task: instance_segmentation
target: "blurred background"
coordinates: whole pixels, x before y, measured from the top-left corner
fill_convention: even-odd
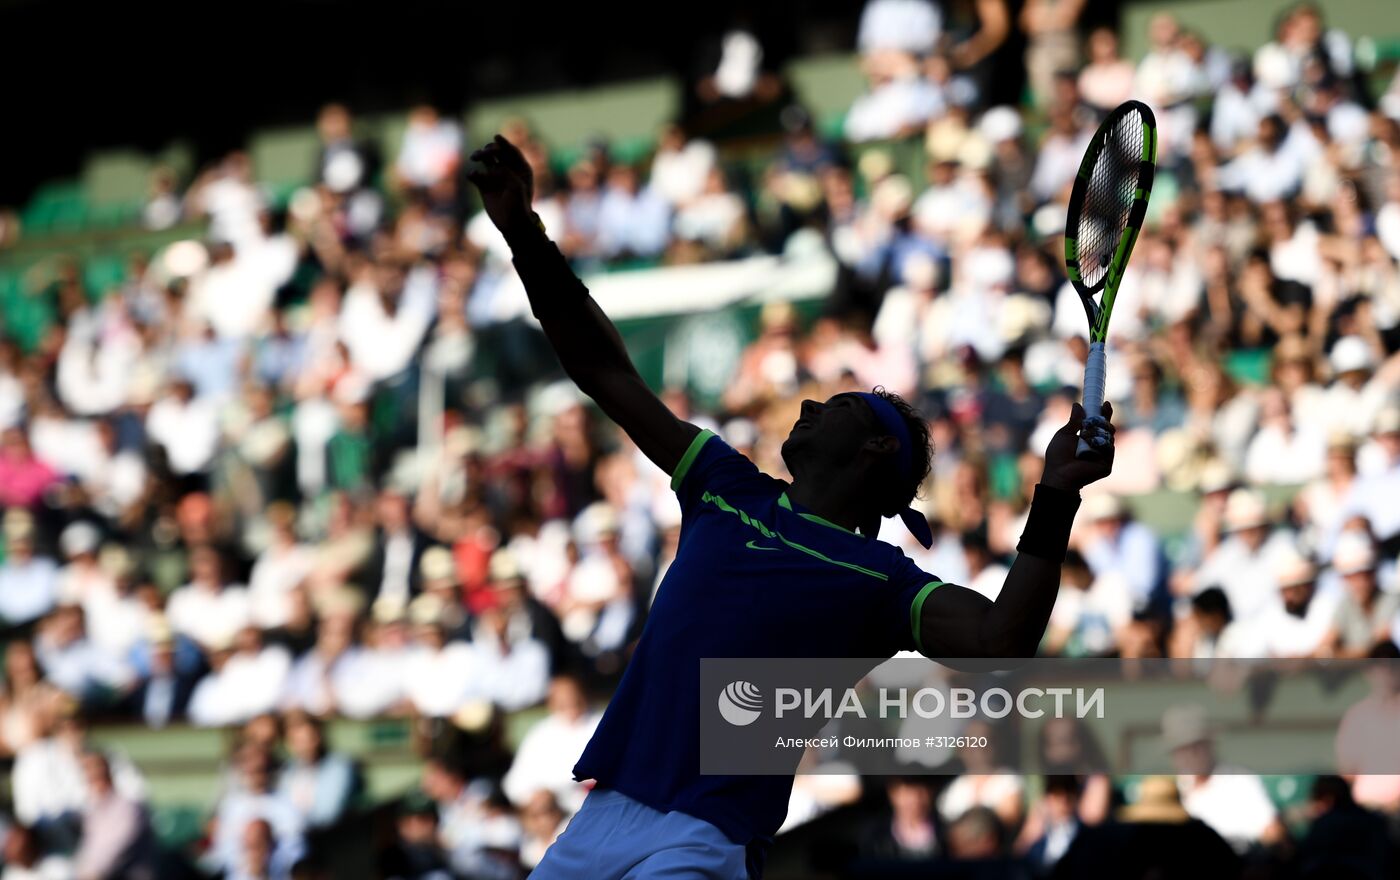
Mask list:
[[[1391,657],[1400,638],[1400,5],[1348,0],[1315,5],[1266,0],[979,0],[462,7],[444,3],[80,4],[5,0],[7,128],[0,147],[0,399],[3,877],[511,878],[524,876],[585,794],[569,772],[619,676],[678,541],[679,511],[664,476],[567,384],[535,324],[505,249],[465,184],[465,155],[499,131],[523,149],[536,171],[538,215],[625,336],[640,369],[671,407],[784,477],[778,450],[802,399],[881,384],[922,407],[938,449],[921,501],[938,538],[930,552],[888,532],[926,571],[994,596],[1010,562],[1045,444],[1079,394],[1086,321],[1062,270],[1064,206],[1084,145],[1104,112],[1131,96],[1153,105],[1160,131],[1158,184],[1112,320],[1108,395],[1119,427],[1116,473],[1086,496],[1042,655],[1085,657]],[[1096,741],[1075,725],[1046,725],[1033,745],[1062,775],[1018,777],[985,750],[952,757],[943,778],[799,777],[769,877],[1395,877],[1400,777],[1367,775],[1348,738],[1400,727],[1394,684],[1381,679],[1338,731],[1255,693],[1225,727],[1183,711],[1139,731],[1182,769],[1177,777],[1117,778],[1080,771],[1127,744]],[[1339,776],[1247,775],[1249,748],[1283,730],[1340,755]],[[1160,709],[1156,683],[1134,691]]]

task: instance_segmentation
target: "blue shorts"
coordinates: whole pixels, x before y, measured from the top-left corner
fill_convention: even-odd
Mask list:
[[[745,846],[730,841],[715,825],[680,812],[662,813],[614,790],[594,790],[529,877],[533,880],[650,880],[655,877],[670,880],[749,880]]]

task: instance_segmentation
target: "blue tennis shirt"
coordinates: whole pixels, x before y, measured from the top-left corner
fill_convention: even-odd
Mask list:
[[[868,539],[802,509],[787,498],[785,483],[759,472],[755,465],[708,430],[699,432],[675,470],[671,483],[681,503],[683,516],[677,555],[659,588],[637,649],[594,735],[574,769],[576,780],[592,779],[657,810],[683,812],[716,825],[731,841],[746,845],[771,841],[785,817],[792,785],[792,776],[702,776],[699,771],[699,686],[701,657],[885,657],[919,647],[913,623],[926,596],[942,582],[924,573],[895,546]]]

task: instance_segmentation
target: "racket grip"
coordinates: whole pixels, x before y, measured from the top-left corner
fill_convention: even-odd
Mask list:
[[[1086,365],[1082,402],[1086,419],[1100,418],[1102,414],[1102,405],[1104,401],[1106,377],[1106,357],[1105,342],[1094,342],[1090,344]],[[1076,456],[1081,459],[1097,457],[1098,453],[1095,445],[1102,446],[1110,439],[1107,435],[1090,427],[1081,430],[1081,436],[1078,442]],[[1096,445],[1090,440],[1099,440]]]

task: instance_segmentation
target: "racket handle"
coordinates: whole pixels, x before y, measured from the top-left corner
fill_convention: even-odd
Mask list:
[[[1082,404],[1084,408],[1086,420],[1101,418],[1105,392],[1106,374],[1106,357],[1105,342],[1092,342],[1090,346],[1086,364]],[[1111,439],[1108,434],[1086,425],[1081,434],[1077,447],[1076,456],[1081,459],[1098,457],[1098,448],[1107,444]]]

